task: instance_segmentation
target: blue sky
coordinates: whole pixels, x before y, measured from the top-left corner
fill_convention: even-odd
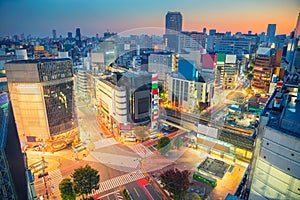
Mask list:
[[[234,33],[238,31],[245,32],[249,30],[259,33],[266,30],[268,23],[277,23],[277,33],[288,33],[292,31],[295,26],[298,14],[300,11],[300,0],[193,0],[111,0],[107,1],[101,0],[90,0],[86,1],[82,0],[0,0],[0,36],[3,36],[23,33],[28,34],[30,33],[35,36],[51,36],[52,29],[56,29],[58,34],[65,37],[68,31],[75,33],[76,27],[80,27],[83,35],[93,36],[97,33],[101,34],[107,30],[118,32],[135,28],[150,27],[157,27],[164,28],[165,22],[165,16],[168,11],[180,11],[183,16],[183,26],[184,30],[191,30],[202,31],[203,27],[214,28],[221,32],[230,31]]]

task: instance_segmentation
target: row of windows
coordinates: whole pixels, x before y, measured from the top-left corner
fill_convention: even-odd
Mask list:
[[[62,62],[53,62],[39,63],[38,66],[39,78],[41,82],[55,80],[65,78],[73,77],[73,69],[71,61],[64,61]]]
[[[50,130],[50,134],[53,135],[61,133],[67,130],[75,127],[74,118],[74,107],[73,103],[74,99],[73,90],[73,82],[60,83],[62,84],[54,85],[44,86],[44,96],[47,113],[48,121]]]

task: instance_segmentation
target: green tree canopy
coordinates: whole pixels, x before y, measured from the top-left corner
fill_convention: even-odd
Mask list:
[[[134,132],[136,136],[136,137],[138,140],[142,140],[142,141],[148,138],[149,136],[149,132],[148,127],[144,126],[138,126],[134,128]]]
[[[81,167],[77,168],[71,176],[73,178],[74,186],[75,193],[79,195],[86,195],[92,192],[93,189],[98,189],[99,187],[100,175],[99,175],[97,170],[94,169],[88,165],[83,166],[85,167]]]
[[[161,154],[165,154],[169,152],[171,149],[171,145],[170,141],[172,141],[167,137],[165,136],[161,138],[158,141],[157,145],[157,149]]]
[[[178,149],[183,145],[183,139],[179,136],[175,137],[175,139],[173,141],[174,146]]]
[[[253,75],[254,74],[250,73],[247,75],[247,78],[250,82],[253,78]]]
[[[169,169],[160,175],[161,180],[163,185],[163,188],[170,192],[175,200],[180,200],[186,195],[190,184],[189,179],[190,172],[188,170],[180,171],[176,168],[174,169]]]
[[[167,101],[168,97],[166,91],[160,90],[159,92],[159,96],[160,100]]]
[[[59,184],[60,195],[62,199],[63,200],[76,200],[76,196],[75,192],[73,188],[73,183],[72,183],[70,178],[66,178],[62,180]]]

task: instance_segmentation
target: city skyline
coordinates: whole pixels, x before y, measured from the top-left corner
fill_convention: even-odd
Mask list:
[[[299,12],[300,2],[296,0],[280,1],[281,0],[269,1],[235,1],[231,0],[227,1],[202,1],[192,0],[188,3],[177,0],[170,2],[153,1],[145,2],[136,0],[124,1],[115,0],[113,1],[98,1],[94,0],[87,2],[76,0],[71,1],[67,0],[58,2],[57,0],[51,1],[46,0],[37,2],[32,0],[24,1],[20,0],[16,1],[0,0],[1,26],[0,36],[3,37],[10,35],[30,34],[37,37],[45,37],[50,36],[53,29],[57,30],[57,36],[67,37],[67,32],[75,33],[75,29],[80,26],[82,35],[91,36],[100,35],[107,30],[115,32],[121,32],[133,29],[139,29],[145,27],[154,27],[163,29],[165,25],[165,16],[168,11],[177,11],[182,13],[183,19],[183,30],[190,31],[202,31],[205,26],[207,30],[215,29],[219,32],[231,31],[233,33],[238,32],[247,33],[249,29],[254,33],[266,32],[268,24],[277,24],[276,34],[289,34],[294,28],[297,17]]]

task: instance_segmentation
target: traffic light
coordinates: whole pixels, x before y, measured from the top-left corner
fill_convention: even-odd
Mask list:
[[[44,172],[46,173],[40,173],[38,176],[38,178],[41,178],[48,175],[48,172]]]

